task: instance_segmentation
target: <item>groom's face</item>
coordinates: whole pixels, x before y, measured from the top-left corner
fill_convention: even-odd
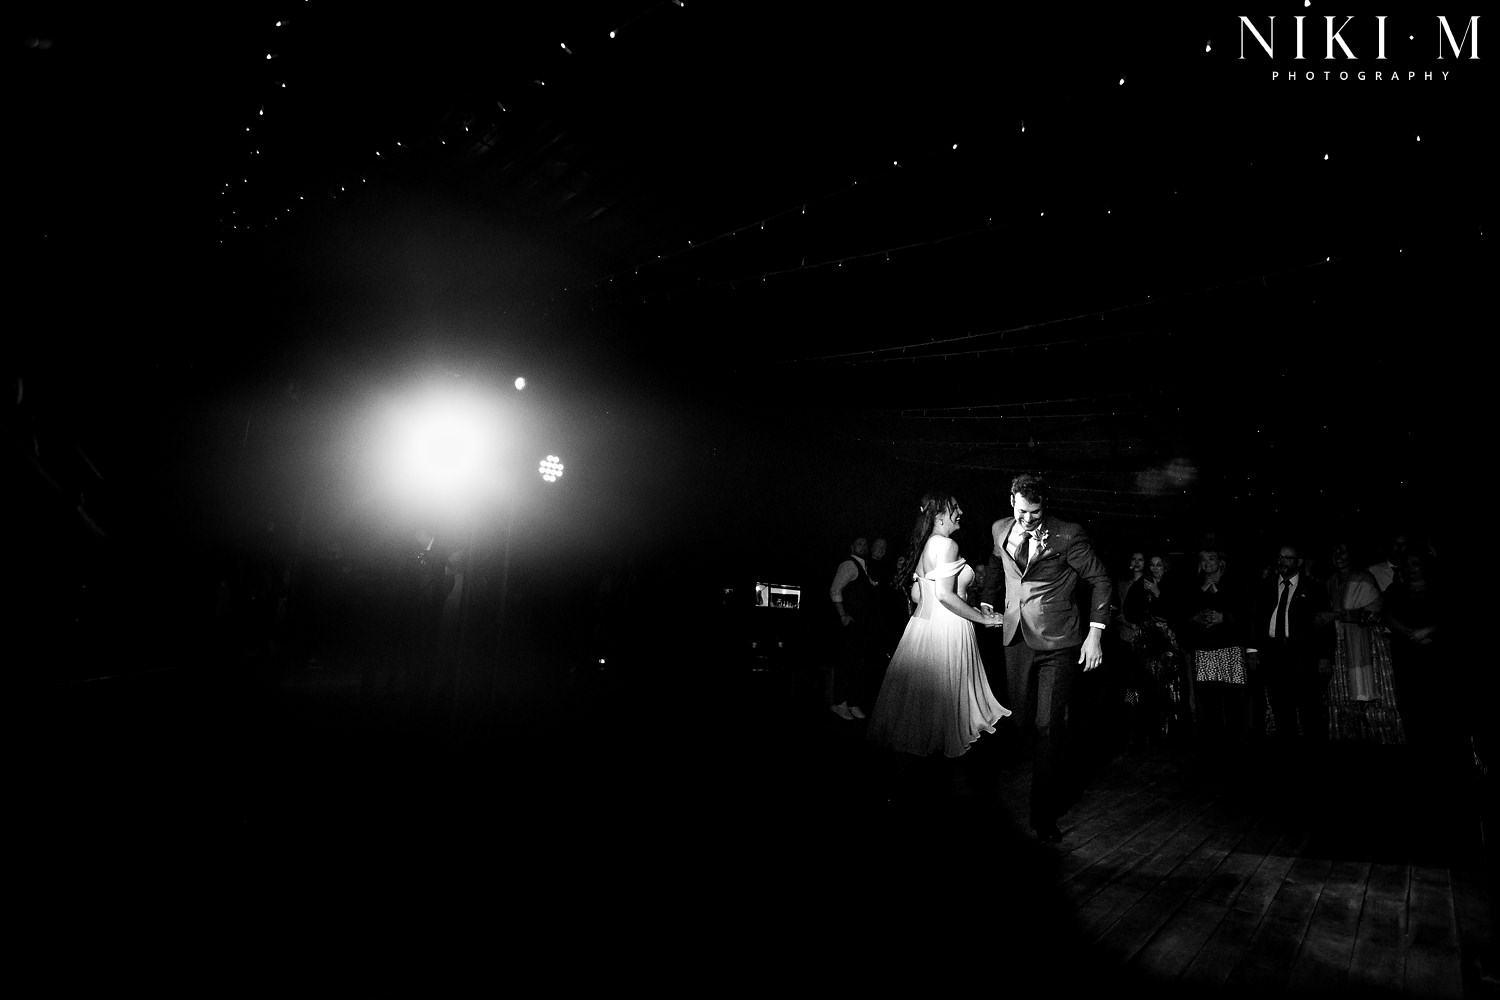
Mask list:
[[[1022,529],[1030,531],[1039,525],[1044,515],[1043,504],[1030,502],[1023,496],[1019,494],[1010,494],[1010,500],[1016,521],[1021,525]]]

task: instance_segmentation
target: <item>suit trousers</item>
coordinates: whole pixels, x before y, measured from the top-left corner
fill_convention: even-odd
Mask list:
[[[1274,721],[1276,742],[1284,743],[1299,738],[1310,743],[1321,743],[1327,740],[1328,718],[1324,698],[1325,679],[1319,675],[1317,654],[1287,640],[1265,639],[1259,647],[1259,664],[1263,673],[1267,697]]]
[[[1019,629],[1013,641],[1005,647],[1008,695],[1022,733],[1034,738],[1034,761],[1030,803],[1030,823],[1037,830],[1053,824],[1066,806],[1067,758],[1067,709],[1073,685],[1079,670],[1080,645],[1041,651],[1028,647]]]

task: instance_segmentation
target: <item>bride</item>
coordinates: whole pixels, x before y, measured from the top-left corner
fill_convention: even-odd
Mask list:
[[[982,732],[994,732],[997,721],[1012,713],[994,698],[987,681],[973,625],[999,626],[1004,616],[971,607],[964,598],[975,573],[962,557],[952,535],[958,530],[963,513],[955,497],[939,491],[925,495],[912,536],[909,564],[914,565],[912,589],[919,601],[889,664],[871,716],[868,738],[879,746],[924,757],[937,751],[950,758],[961,756]]]

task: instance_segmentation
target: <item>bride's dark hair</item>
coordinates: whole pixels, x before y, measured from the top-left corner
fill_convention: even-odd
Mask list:
[[[936,516],[949,512],[958,506],[956,498],[950,493],[944,490],[933,490],[925,494],[922,499],[919,514],[912,531],[908,553],[908,571],[916,575],[921,554],[933,532]]]

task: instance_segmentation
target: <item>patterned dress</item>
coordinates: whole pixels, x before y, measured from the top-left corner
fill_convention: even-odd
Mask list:
[[[1405,743],[1404,727],[1397,707],[1388,632],[1379,623],[1381,594],[1373,578],[1367,574],[1353,574],[1338,591],[1335,609],[1343,613],[1335,624],[1336,638],[1334,672],[1328,686],[1329,739],[1371,741],[1386,744]]]

